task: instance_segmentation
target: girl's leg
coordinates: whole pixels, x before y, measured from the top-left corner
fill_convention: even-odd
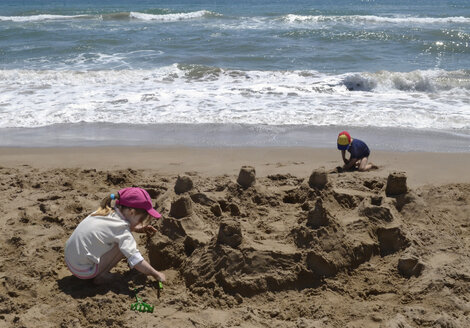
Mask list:
[[[115,244],[114,247],[100,258],[100,262],[98,266],[98,272],[97,276],[93,280],[93,282],[98,285],[108,281],[110,276],[109,271],[115,266],[116,266],[119,261],[125,257],[121,252],[117,244]]]

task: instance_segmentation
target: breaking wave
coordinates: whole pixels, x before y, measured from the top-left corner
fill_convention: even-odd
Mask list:
[[[56,20],[94,19],[99,20],[131,20],[154,21],[170,22],[195,19],[207,17],[218,17],[223,15],[217,13],[205,10],[200,10],[200,11],[177,13],[163,13],[155,14],[136,12],[120,12],[95,15],[61,15],[45,14],[22,16],[0,16],[0,21],[25,22],[32,22]]]
[[[36,127],[62,123],[100,122],[138,124],[185,123],[195,124],[220,123],[283,125],[305,125],[328,126],[332,125],[413,128],[455,130],[470,130],[470,71],[433,71],[358,73],[331,75],[314,71],[250,71],[230,70],[199,65],[175,65],[149,70],[58,71],[48,70],[0,70],[0,86],[3,90],[0,102],[0,128],[13,127]]]
[[[43,14],[39,14],[41,15],[21,16],[0,16],[0,21],[24,22],[46,21],[51,20],[60,20],[81,19],[88,19],[95,18],[98,16],[86,15],[61,15]]]
[[[464,24],[470,24],[470,17],[464,17],[460,16],[452,17],[427,17],[405,16],[388,17],[384,16],[364,15],[346,15],[342,16],[336,15],[337,16],[319,15],[301,15],[289,14],[283,17],[283,20],[290,23],[302,23],[306,22],[323,23],[342,23],[359,24],[372,23],[381,24],[385,23],[394,24],[423,24],[427,25],[436,24],[449,24],[453,23]]]

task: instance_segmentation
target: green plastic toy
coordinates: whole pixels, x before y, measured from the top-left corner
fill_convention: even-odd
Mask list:
[[[161,293],[161,292],[163,289],[163,285],[161,281],[158,281],[158,285],[157,294],[158,299],[160,299]]]
[[[137,294],[137,289],[134,289],[136,300],[136,302],[131,304],[131,310],[137,311],[140,312],[146,312],[153,313],[154,307],[154,306],[144,302],[142,300]],[[160,281],[158,281],[158,298],[160,298],[160,291],[163,290],[163,283]]]
[[[142,301],[142,299],[137,295],[137,291],[138,290],[134,289],[135,292],[136,302],[131,304],[131,310],[137,311],[140,312],[146,312],[153,313],[154,307],[155,306],[146,303]]]

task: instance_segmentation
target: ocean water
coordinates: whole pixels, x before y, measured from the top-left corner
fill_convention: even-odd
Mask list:
[[[73,137],[62,136],[74,145],[86,129],[88,144],[99,142],[92,135],[103,137],[102,128],[114,130],[112,141],[118,144],[123,141],[119,130],[149,132],[141,139],[151,139],[158,145],[158,131],[186,130],[216,144],[223,132],[229,130],[236,145],[251,144],[242,136],[248,131],[252,138],[266,138],[255,131],[270,131],[270,137],[260,144],[277,145],[273,140],[282,140],[282,131],[289,130],[289,138],[279,143],[283,145],[300,145],[333,146],[338,130],[347,129],[366,134],[370,141],[378,131],[398,139],[388,148],[400,149],[400,145],[414,136],[451,136],[459,143],[458,151],[470,151],[470,0],[380,0],[292,1],[242,0],[238,1],[198,0],[155,1],[105,0],[100,1],[82,0],[14,0],[0,2],[0,145],[25,145],[56,131],[76,131]],[[304,131],[331,131],[331,142],[315,143]],[[440,151],[452,148],[432,146],[438,143],[424,142],[415,148]],[[195,142],[184,133],[174,142],[183,145]]]

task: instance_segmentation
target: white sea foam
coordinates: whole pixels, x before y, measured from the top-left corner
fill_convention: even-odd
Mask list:
[[[351,23],[355,24],[376,23],[381,24],[385,23],[396,24],[421,24],[425,25],[438,24],[449,24],[453,23],[466,24],[470,24],[470,17],[454,16],[456,17],[427,17],[405,16],[394,16],[390,17],[386,16],[364,15],[348,15],[342,16],[334,15],[330,16],[324,15],[301,15],[289,14],[283,17],[284,21],[291,23],[303,23],[307,22],[320,23]]]
[[[354,15],[305,15],[287,14],[287,15],[275,18],[259,17],[242,17],[232,24],[228,23],[222,23],[231,28],[261,28],[266,24],[272,24],[278,21],[290,23],[323,23],[364,24],[402,24],[409,25],[418,24],[422,25],[443,24],[470,24],[470,17],[459,16],[447,17],[436,17],[398,16]],[[97,15],[63,15],[45,14],[22,16],[0,16],[0,21],[29,22],[55,20],[88,19],[132,19],[146,21],[152,21],[171,22],[189,20],[212,16],[215,17],[222,17],[222,14],[206,10],[201,10],[192,12],[164,14],[151,14],[139,12],[126,12]]]
[[[441,70],[428,70],[426,71],[419,70],[410,72],[394,72],[382,71],[374,73],[365,73],[345,74],[343,80],[344,85],[351,91],[365,91],[386,92],[394,90],[398,90],[406,92],[438,93],[451,90],[455,91],[459,90],[466,91],[470,91],[470,71],[461,71],[449,72]]]
[[[39,14],[41,15],[21,16],[0,16],[0,21],[26,22],[42,21],[53,20],[64,20],[82,18],[91,18],[94,16],[86,15],[61,15],[43,14]]]
[[[401,127],[419,129],[470,130],[470,71],[434,71],[358,73],[331,75],[310,71],[229,71],[216,68],[192,65],[173,65],[153,70],[62,71],[0,70],[0,128],[13,127],[40,127],[58,123],[103,122],[139,124],[154,123],[241,123],[248,124],[289,125]]]
[[[150,14],[138,12],[125,12],[96,15],[62,15],[44,14],[24,16],[0,16],[0,21],[25,22],[30,22],[54,20],[67,20],[84,18],[91,19],[108,19],[112,20],[127,19],[132,19],[146,21],[158,21],[169,22],[187,20],[195,19],[210,16],[223,16],[220,14],[204,10],[184,13],[162,14]]]
[[[205,10],[198,11],[185,13],[163,14],[159,15],[142,13],[138,12],[131,12],[130,15],[131,18],[140,20],[149,21],[164,21],[169,22],[193,19],[200,18],[210,15],[218,15],[212,12]]]

